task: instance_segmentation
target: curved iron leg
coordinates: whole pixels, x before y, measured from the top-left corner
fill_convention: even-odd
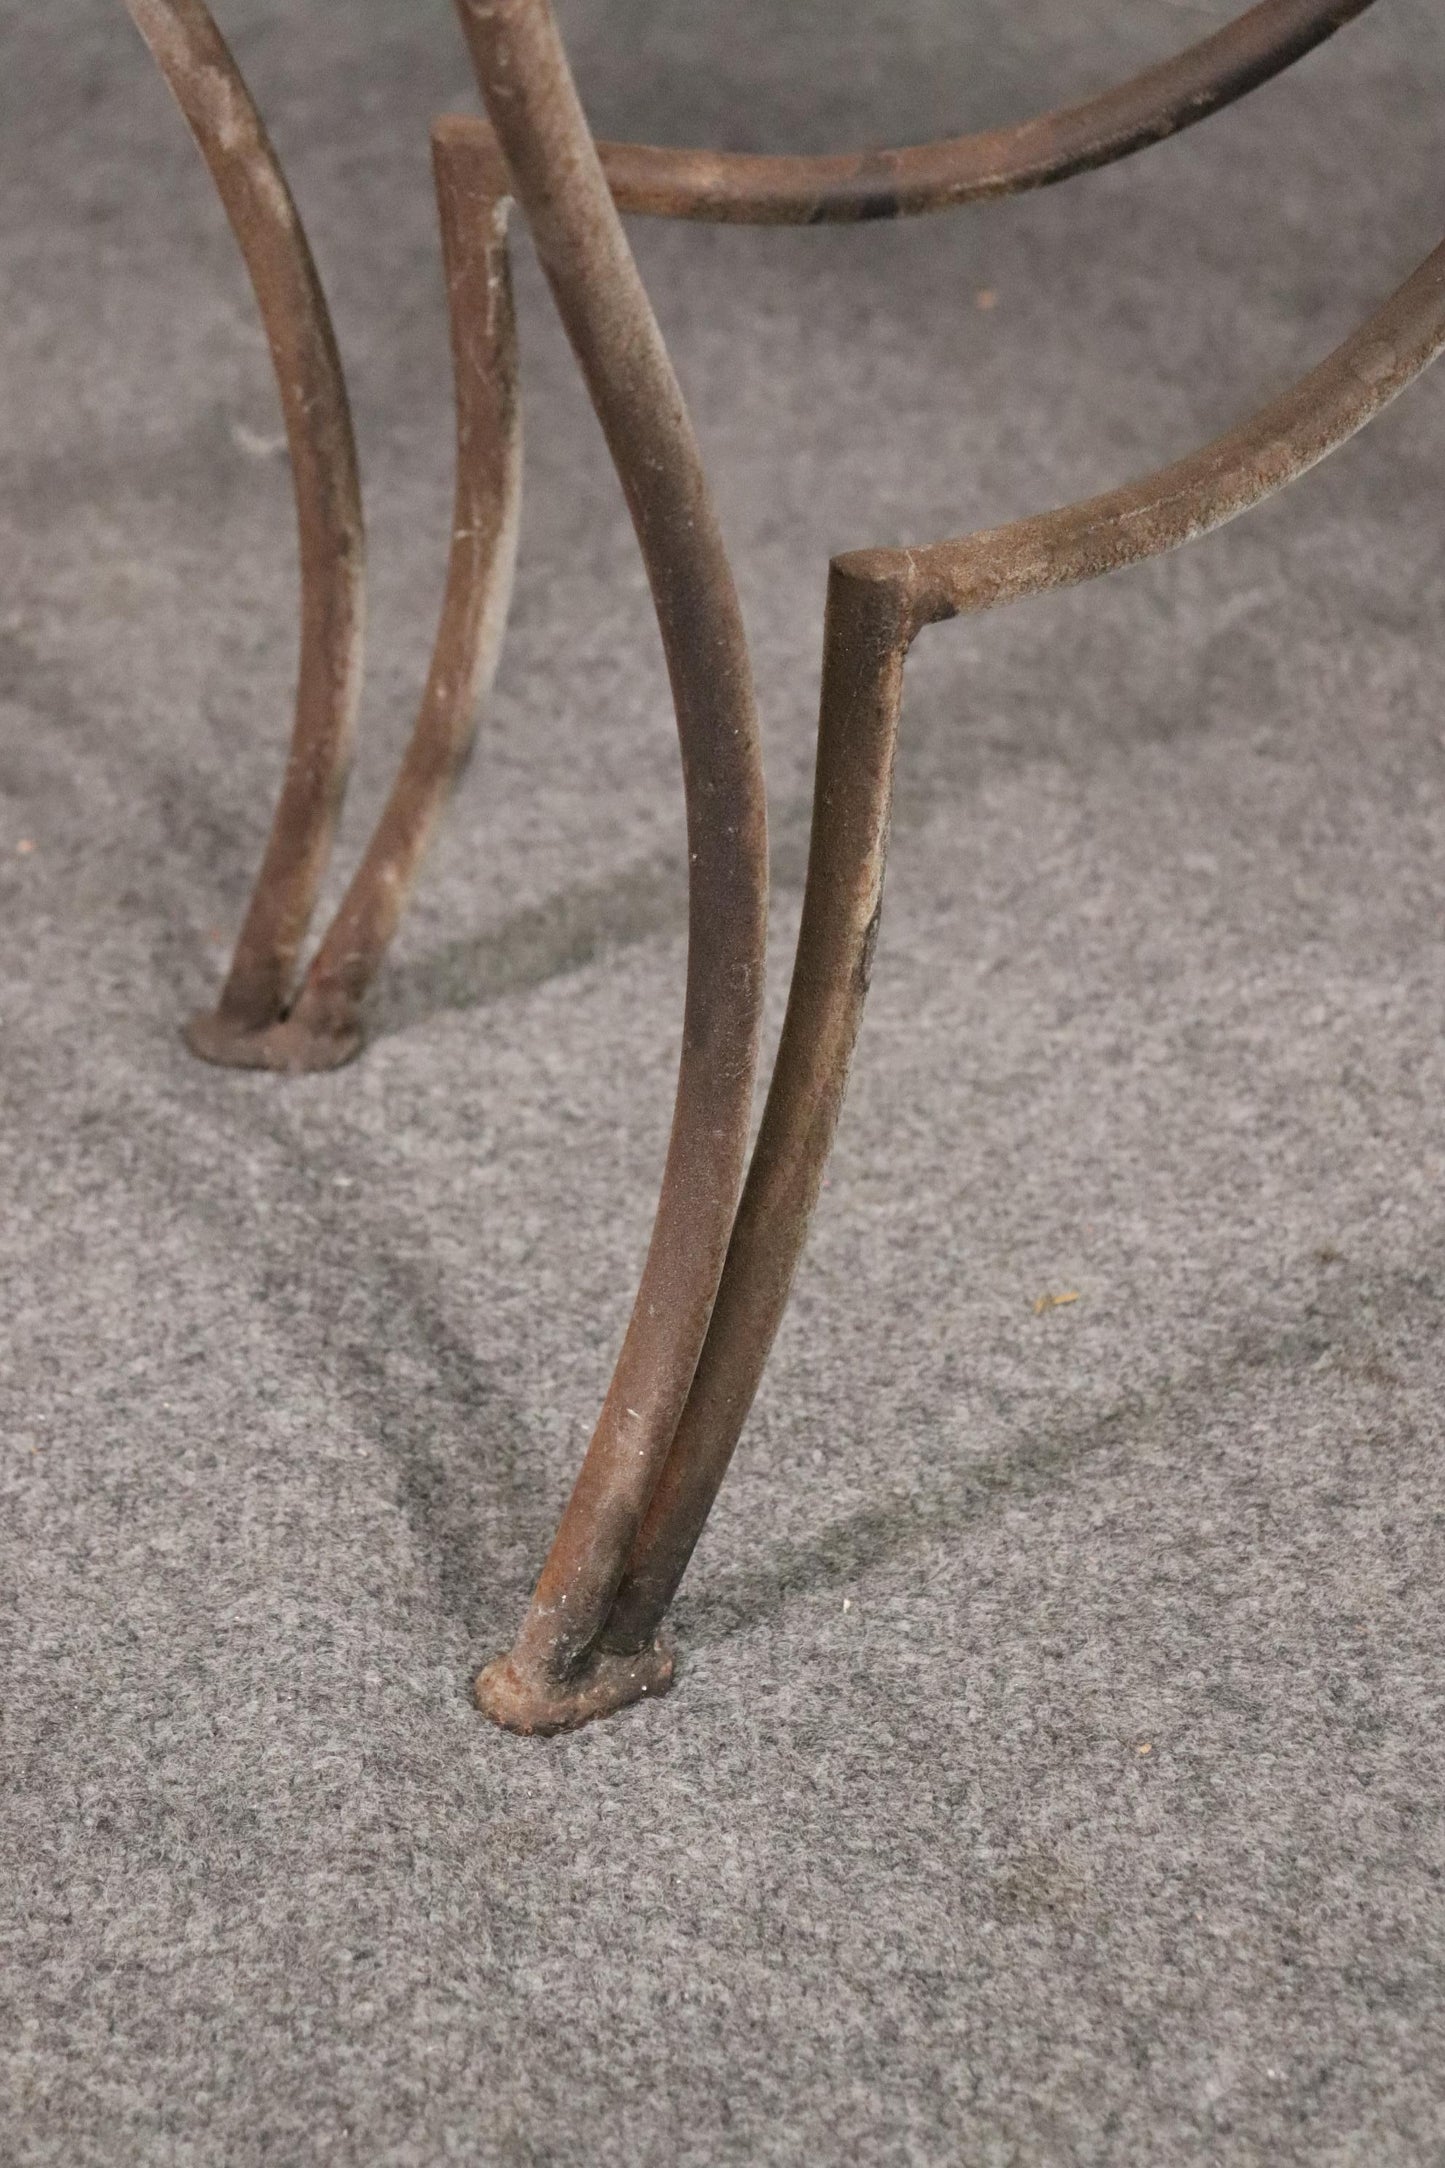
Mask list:
[[[269,342],[285,419],[299,528],[302,605],[301,653],[293,733],[286,773],[261,869],[217,1009],[192,1020],[185,1034],[194,1051],[213,1061],[246,1063],[248,1042],[282,1013],[330,847],[349,762],[360,688],[364,621],[364,534],[357,465],[345,385],[327,306],[297,211],[257,110],[224,41],[201,0],[126,0],[129,11],[178,103],[211,172],[248,270]]]
[[[461,116],[443,118],[433,127],[433,154],[449,305],[457,410],[456,488],[445,595],[423,700],[402,765],[367,850],[287,1015],[245,1045],[250,1064],[291,1072],[330,1069],[352,1059],[362,1044],[362,1004],[399,921],[433,830],[474,738],[479,706],[496,672],[511,597],[520,510],[522,447],[514,313],[506,232],[510,187],[495,139],[484,122]]]
[[[595,1646],[677,1426],[706,1333],[741,1186],[757,1057],[766,925],[766,825],[756,713],[740,611],[687,413],[596,154],[547,0],[457,0],[484,99],[628,500],[648,573],[671,677],[683,761],[690,868],[689,943],[682,1054],[672,1131],[652,1239],[631,1320],[597,1427],[514,1649],[478,1677],[477,1702],[496,1722],[521,1731],[561,1730],[667,1684],[672,1659],[658,1647],[619,1659]]]
[[[782,1038],[709,1332],[672,1448],[631,1554],[602,1640],[618,1654],[647,1647],[659,1630],[726,1473],[783,1318],[837,1126],[868,987],[881,910],[904,662],[914,628],[903,583],[854,579],[835,565],[830,574],[812,831],[801,924]]]

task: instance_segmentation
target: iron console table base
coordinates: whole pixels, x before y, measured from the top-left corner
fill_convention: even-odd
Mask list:
[[[1263,0],[1230,26],[1097,99],[999,131],[903,150],[818,158],[765,157],[593,142],[548,0],[455,0],[488,119],[443,118],[432,131],[458,410],[456,511],[441,621],[418,718],[392,792],[346,896],[299,983],[296,970],[344,788],[360,675],[364,536],[354,447],[331,322],[294,203],[246,88],[202,0],[126,0],[204,152],[247,263],[271,346],[290,443],[301,539],[302,655],[290,758],[262,867],[217,1009],[187,1027],[192,1048],[212,1061],[292,1071],[338,1066],[361,1047],[364,1003],[473,732],[504,634],[516,543],[522,447],[506,233],[509,198],[521,207],[609,445],[645,560],[669,670],[682,752],[690,876],[688,965],[680,1075],[659,1203],[638,1296],[601,1414],[514,1647],[478,1675],[477,1704],[509,1730],[552,1734],[667,1689],[674,1665],[662,1626],[740,1437],[785,1308],[831,1147],[863,1011],[880,914],[904,661],[925,626],[1110,572],[1200,537],[1291,482],[1363,426],[1445,347],[1445,244],[1323,364],[1226,436],[1141,481],[1082,503],[931,547],[853,551],[830,566],[812,833],[800,932],[782,1037],[752,1161],[744,1168],[758,1061],[767,907],[765,796],[750,668],[737,597],[684,402],[624,234],[620,213],[766,224],[861,220],[929,211],[1040,186],[1123,156],[1200,119],[1265,81],[1364,11],[1370,0]]]

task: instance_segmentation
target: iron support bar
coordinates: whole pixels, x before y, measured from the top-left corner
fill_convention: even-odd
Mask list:
[[[924,213],[1034,189],[1109,163],[1193,125],[1280,73],[1366,9],[1372,0],[1263,0],[1226,27],[1093,99],[988,132],[916,146],[819,156],[764,155],[605,142],[597,146],[620,208],[644,215],[741,224],[808,224],[863,221]]]
[[[298,519],[302,600],[301,651],[293,733],[285,776],[262,866],[216,1012],[193,1018],[186,1035],[194,1050],[210,1060],[232,1061],[248,1038],[282,1015],[330,848],[349,763],[361,681],[364,616],[364,532],[356,455],[345,385],[330,316],[298,212],[257,110],[224,40],[201,0],[125,0],[130,13],[176,99],[209,168],[244,259],[267,335],[284,415]]]
[[[599,1420],[514,1649],[479,1675],[477,1701],[498,1722],[521,1731],[556,1731],[667,1686],[673,1659],[659,1642],[620,1658],[596,1645],[680,1418],[708,1326],[741,1188],[756,1068],[766,935],[767,855],[764,788],[751,674],[738,602],[685,405],[598,160],[547,0],[457,0],[481,92],[620,478],[648,573],[671,680],[684,770],[690,886],[687,984],[677,1097],[658,1210],[634,1310]]]
[[[398,776],[355,875],[288,1011],[268,1028],[232,1045],[229,1058],[246,1065],[295,1072],[332,1068],[353,1058],[363,1043],[363,1002],[395,932],[438,818],[473,744],[480,708],[496,673],[511,599],[520,513],[522,445],[515,325],[507,236],[510,185],[494,138],[484,122],[460,117],[439,119],[431,134],[451,332],[457,423],[455,496],[445,592],[424,695]]]

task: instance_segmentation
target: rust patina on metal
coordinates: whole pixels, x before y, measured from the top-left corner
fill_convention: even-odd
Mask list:
[[[495,672],[511,588],[520,480],[515,342],[506,265],[504,172],[484,125],[461,117],[438,122],[435,147],[459,406],[458,500],[445,600],[422,710],[383,818],[298,993],[293,991],[297,960],[330,846],[346,772],[360,676],[361,511],[344,389],[325,303],[297,214],[243,82],[200,0],[127,0],[179,98],[215,175],[253,278],[274,352],[292,449],[302,541],[303,651],[292,752],[270,842],[217,1011],[192,1020],[187,1038],[210,1061],[293,1072],[335,1067],[361,1049],[365,998],[395,931],[433,829],[474,736],[478,706]],[[628,213],[755,224],[842,222],[931,211],[1038,187],[1125,156],[1200,119],[1268,80],[1363,10],[1371,0],[1265,0],[1231,25],[1097,98],[1002,129],[917,147],[818,158],[766,157],[622,144],[597,146],[617,207]]]
[[[617,208],[625,213],[753,224],[844,222],[937,210],[1036,188],[1124,157],[1211,114],[1279,73],[1369,6],[1372,0],[1265,0],[1235,22],[1178,55],[1092,100],[1003,129],[900,151],[875,151],[830,158],[764,158],[603,142],[596,147]],[[361,1002],[403,906],[399,892],[385,921],[375,909],[367,920],[372,936],[347,957],[344,995],[338,983],[345,945],[339,921],[290,1020],[261,1043],[282,1067],[320,1065],[329,1050],[340,1060],[361,1045]],[[404,852],[412,876],[456,765],[437,770],[423,807],[400,786],[387,815],[389,849]],[[495,156],[486,124],[458,116],[438,124],[459,156],[470,142],[479,163]],[[299,1043],[296,1025],[313,1016],[320,1026],[323,1001],[315,981],[322,970],[329,974],[326,1004],[337,1028],[308,1030]],[[477,568],[498,603],[496,639],[501,640],[503,584],[489,562]],[[379,834],[369,864],[383,848]]]
[[[300,532],[302,643],[293,740],[271,836],[217,1010],[192,1019],[187,1042],[204,1058],[227,1065],[297,1071],[331,1068],[353,1057],[362,1042],[362,1002],[400,917],[433,826],[473,740],[478,707],[496,669],[511,594],[520,501],[521,445],[514,320],[506,240],[509,186],[491,135],[477,123],[440,121],[433,132],[433,155],[449,306],[457,408],[456,496],[445,593],[426,688],[396,783],[350,887],[297,992],[297,961],[330,851],[349,764],[361,680],[364,558],[361,496],[346,392],[331,320],[301,222],[252,98],[201,0],[126,0],[210,167],[245,260],[268,335],[287,428]]]
[[[1353,337],[1299,384],[1212,445],[1117,492],[952,542],[845,554],[830,567],[811,850],[789,1005],[757,1144],[743,1184],[766,941],[766,825],[753,690],[737,600],[684,404],[619,222],[618,210],[764,223],[895,216],[1042,185],[1156,141],[1264,81],[1363,10],[1369,0],[1266,0],[1224,31],[1091,103],[976,138],[856,157],[776,160],[592,143],[547,0],[456,0],[492,124],[451,118],[433,132],[459,401],[457,504],[445,604],[426,695],[397,783],[359,871],[293,1003],[288,990],[334,821],[354,709],[360,625],[360,513],[340,369],[305,240],[250,100],[199,0],[128,0],[201,141],[246,256],[268,326],[287,413],[303,539],[303,668],[291,765],[261,879],[217,1017],[193,1027],[192,1042],[213,1058],[284,1068],[332,1066],[360,1044],[362,997],[394,928],[431,827],[471,738],[479,692],[496,664],[514,564],[520,465],[515,339],[506,256],[507,194],[519,199],[613,455],[648,571],[672,684],[683,760],[690,869],[688,978],[676,1108],[653,1235],[631,1321],[586,1458],[514,1648],[477,1677],[476,1700],[497,1723],[526,1734],[562,1731],[668,1687],[674,1662],[661,1627],[731,1460],[783,1315],[836,1130],[869,982],[880,915],[905,658],[926,625],[1109,572],[1201,536],[1292,481],[1364,425],[1445,347],[1445,246]]]
[[[514,313],[507,239],[510,186],[491,131],[472,119],[441,119],[433,126],[432,147],[449,307],[457,415],[455,499],[444,597],[423,700],[396,780],[354,877],[287,1013],[233,1047],[230,1059],[290,1072],[332,1068],[354,1057],[363,1043],[363,1003],[403,912],[435,824],[472,747],[481,705],[496,673],[511,598],[520,512],[522,445]]]
[[[1122,489],[1046,514],[931,547],[864,551],[838,557],[830,569],[812,840],[796,959],[780,1049],[707,1341],[679,1429],[602,1638],[619,1655],[648,1644],[672,1600],[721,1484],[780,1325],[833,1139],[866,996],[880,913],[904,664],[910,646],[924,626],[1100,576],[1203,536],[1293,481],[1365,425],[1445,348],[1445,250],[1444,243],[1368,323],[1307,377],[1237,428],[1192,455]]]
[[[285,419],[298,519],[302,600],[301,650],[294,726],[286,773],[260,873],[215,1014],[195,1018],[187,1031],[192,1047],[210,1059],[230,1061],[247,1040],[281,1016],[329,853],[350,757],[361,679],[364,614],[364,531],[355,447],[343,375],[327,306],[299,215],[256,107],[224,41],[201,0],[126,0],[127,7],[183,113],[211,173],[247,267],[267,335]]]
[[[621,209],[667,218],[750,224],[846,223],[924,213],[1037,188],[1118,159],[1194,124],[1281,72],[1366,9],[1372,0],[1264,0],[1233,22],[1166,61],[1090,100],[996,130],[917,146],[818,156],[762,155],[603,142],[597,147]]]
[[[752,681],[740,610],[687,412],[574,89],[560,37],[547,0],[456,0],[485,103],[622,484],[650,582],[671,682],[682,757],[689,860],[689,931],[683,1043],[673,1123],[653,1233],[630,1323],[588,1451],[514,1648],[478,1677],[477,1701],[499,1723],[528,1733],[564,1729],[668,1685],[673,1657],[656,1638],[623,1654],[599,1648],[600,1635],[677,1429],[708,1327],[742,1183],[756,1070],[766,941],[767,851],[764,786]]]

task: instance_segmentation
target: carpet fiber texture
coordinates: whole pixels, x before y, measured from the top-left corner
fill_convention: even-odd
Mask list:
[[[926,634],[910,667],[888,905],[852,1093],[798,1292],[737,1464],[676,1610],[680,1671],[672,1697],[553,1744],[500,1736],[469,1705],[471,1673],[509,1641],[585,1442],[632,1299],[661,1168],[680,1030],[686,882],[677,755],[657,636],[620,496],[525,239],[517,249],[530,461],[517,605],[497,689],[353,1069],[294,1083],[199,1066],[177,1028],[218,986],[278,785],[295,657],[294,536],[273,383],[244,273],[181,121],[115,0],[2,0],[0,95],[0,791],[3,1370],[0,1535],[0,2160],[28,2168],[478,2163],[1305,2164],[1445,2163],[1445,946],[1444,375],[1427,379],[1330,465],[1222,536],[1101,585]],[[1310,367],[1440,239],[1445,30],[1431,0],[1390,0],[1237,108],[1120,166],[1016,202],[888,228],[765,233],[635,226],[635,244],[703,439],[754,642],[773,804],[777,1028],[803,864],[825,564],[836,549],[957,534],[1110,485],[1199,443]],[[426,126],[473,97],[447,0],[217,0],[307,217],[353,385],[372,536],[371,666],[333,899],[379,806],[420,689],[447,545],[452,421]],[[561,10],[591,114],[609,135],[820,149],[994,124],[1096,89],[1224,22],[1231,0],[573,0]]]

